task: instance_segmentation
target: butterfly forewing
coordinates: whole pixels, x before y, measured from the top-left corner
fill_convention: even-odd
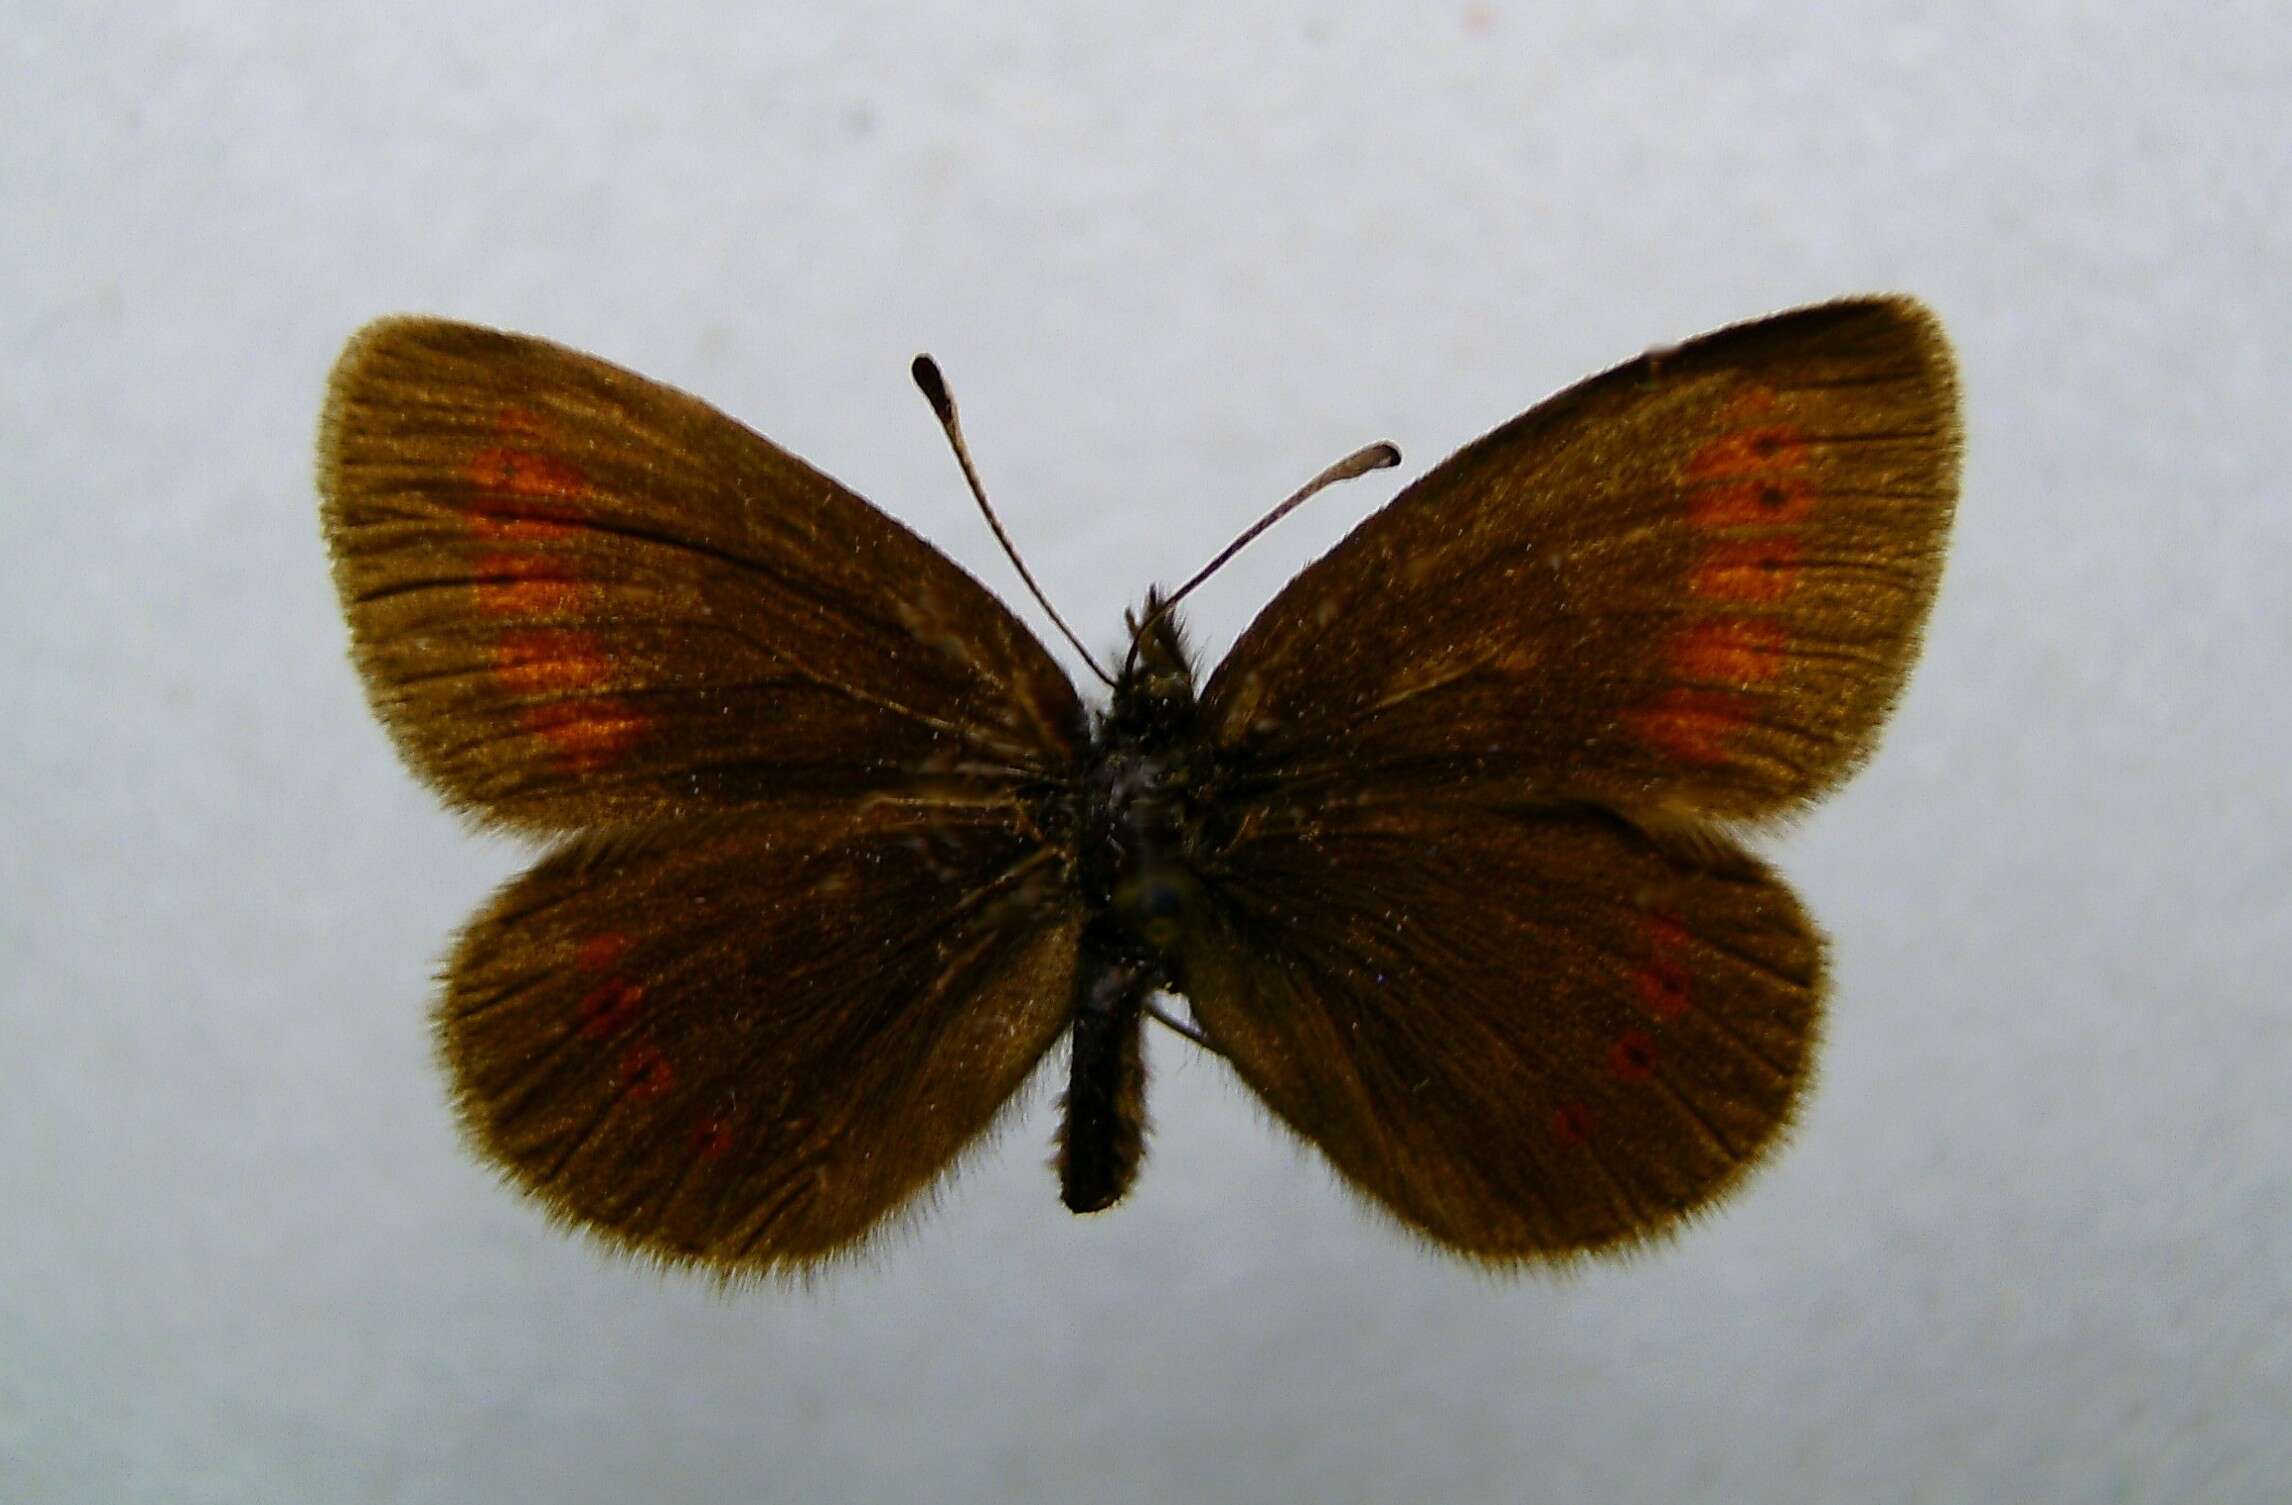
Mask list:
[[[924,1188],[985,1130],[1063,1029],[1080,919],[1043,850],[997,823],[880,802],[860,811],[778,809],[573,840],[502,891],[466,931],[451,964],[438,1024],[465,1123],[475,1142],[552,1209],[644,1254],[736,1272],[795,1268],[856,1245]]]
[[[1909,667],[1938,577],[1956,489],[1958,428],[1951,360],[1930,314],[1905,299],[1832,304],[1737,327],[1627,364],[1544,403],[1440,464],[1286,587],[1243,635],[1204,695],[1213,738],[1232,750],[1240,787],[1319,784],[1384,793],[1488,785],[1499,797],[1573,797],[1644,810],[1740,818],[1768,816],[1820,793],[1864,756]]]
[[[1411,1227],[1478,1258],[1499,1262],[1572,1255],[1651,1236],[1727,1188],[1789,1120],[1819,1021],[1821,943],[1788,890],[1753,860],[1724,843],[1664,844],[1596,810],[1491,810],[1436,802],[1327,808],[1305,800],[1273,810],[1231,849],[1210,883],[1216,898],[1184,954],[1188,994],[1197,1019],[1246,1083],[1353,1182]]]
[[[358,658],[380,713],[414,766],[461,806],[499,824],[551,830],[889,789],[995,785],[1070,767],[1086,734],[1082,710],[1064,673],[1002,605],[944,556],[833,481],[703,403],[588,356],[533,339],[429,319],[388,319],[354,337],[333,374],[319,455],[324,517]]]

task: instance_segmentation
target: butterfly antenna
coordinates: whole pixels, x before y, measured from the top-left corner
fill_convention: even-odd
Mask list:
[[[917,355],[911,367],[911,375],[929,402],[950,443],[968,485],[991,530],[1034,598],[1094,673],[1111,688],[1115,682],[1054,607],[1031,574],[986,497],[961,431],[955,403],[939,368],[928,354]]]
[[[1402,461],[1399,449],[1388,441],[1366,446],[1331,465],[1249,527],[1170,595],[1161,599],[1153,612],[1133,628],[1131,653],[1147,632],[1182,600],[1257,537],[1326,487],[1379,470],[1396,466]]]

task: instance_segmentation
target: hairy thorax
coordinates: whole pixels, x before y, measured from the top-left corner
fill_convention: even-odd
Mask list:
[[[1154,618],[1158,602],[1149,596],[1145,616],[1150,625],[1116,685],[1111,706],[1098,723],[1080,794],[1078,876],[1088,911],[1111,922],[1157,962],[1170,952],[1198,895],[1191,862],[1200,838],[1199,792],[1210,771],[1196,741],[1196,706],[1192,673],[1176,623]]]

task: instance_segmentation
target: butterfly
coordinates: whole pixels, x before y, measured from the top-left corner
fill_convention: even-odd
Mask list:
[[[627,1250],[728,1275],[809,1273],[911,1216],[1068,1041],[1056,1165],[1066,1206],[1093,1212],[1121,1199],[1144,1157],[1147,1022],[1158,1019],[1213,1054],[1368,1201],[1438,1247],[1503,1268],[1635,1247],[1723,1198],[1778,1140],[1806,1086],[1824,992],[1824,940],[1790,890],[1739,838],[1824,794],[1864,760],[1914,658],[1944,558],[1961,450],[1952,358],[1934,317],[1906,298],[1861,298],[1780,314],[1639,357],[1539,404],[1431,469],[1282,589],[1203,680],[1168,592],[1148,593],[1095,711],[1029,628],[951,560],[843,486],[697,399],[557,344],[429,318],[386,318],[353,337],[332,374],[321,430],[321,510],[358,669],[411,769],[476,822],[554,843],[469,922],[446,964],[435,1030],[470,1142],[555,1215]],[[921,359],[916,370],[984,507],[943,380]],[[1397,462],[1374,445],[1314,484]]]

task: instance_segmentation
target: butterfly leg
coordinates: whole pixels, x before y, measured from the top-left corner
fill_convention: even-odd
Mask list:
[[[1157,1003],[1149,1001],[1144,1011],[1155,1020],[1209,1053],[1225,1058],[1226,1053],[1193,1023],[1178,1018],[1165,1010]]]

